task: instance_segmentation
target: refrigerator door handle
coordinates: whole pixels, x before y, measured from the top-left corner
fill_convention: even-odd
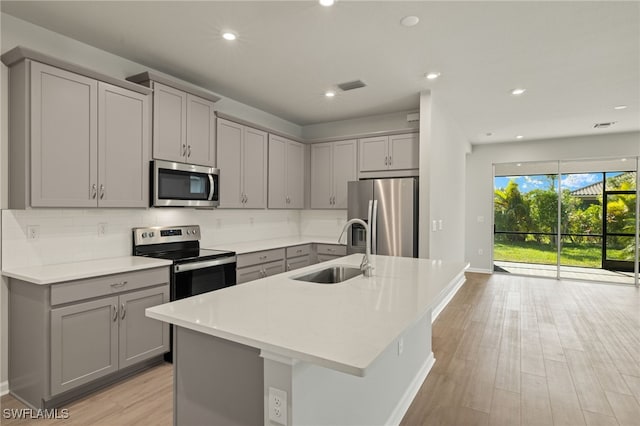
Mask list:
[[[371,219],[369,223],[370,224],[371,240],[371,253],[375,255],[377,252],[377,215],[378,201],[374,199],[372,205]]]

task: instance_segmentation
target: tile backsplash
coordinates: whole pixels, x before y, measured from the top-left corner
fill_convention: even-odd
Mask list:
[[[191,209],[154,208],[145,210],[127,209],[58,209],[2,210],[2,268],[42,265],[130,255],[132,250],[132,227],[200,224],[202,232],[201,247],[225,245],[224,243],[253,241],[276,238],[297,237],[301,235],[301,212],[297,210],[197,210]],[[320,214],[315,224],[315,216],[305,214],[304,228],[314,233],[305,235],[322,236],[328,230],[328,237],[336,233],[329,224],[332,219]],[[37,227],[38,238],[28,239],[28,228]],[[105,229],[101,236],[99,228]]]

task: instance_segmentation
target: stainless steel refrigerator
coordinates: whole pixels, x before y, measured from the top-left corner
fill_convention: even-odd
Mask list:
[[[418,257],[418,178],[393,178],[391,179],[374,179],[348,182],[348,219],[359,218],[368,223],[372,229],[372,254],[407,257]],[[347,253],[364,253],[366,245],[366,235],[362,226],[354,225],[348,234],[347,247]]]

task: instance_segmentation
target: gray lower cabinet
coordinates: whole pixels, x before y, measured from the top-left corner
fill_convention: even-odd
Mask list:
[[[254,252],[238,255],[237,260],[237,264],[236,279],[238,284],[278,274],[285,271],[285,248],[276,249]]]
[[[37,285],[14,279],[10,281],[9,351],[9,390],[20,399],[37,408],[52,408],[133,372],[161,359],[161,355],[169,350],[169,329],[168,324],[145,317],[145,308],[169,302],[169,269],[164,267],[47,285]]]
[[[318,262],[322,262],[336,259],[340,257],[346,256],[346,246],[342,245],[324,244],[316,244],[316,248],[317,258]]]
[[[287,259],[287,270],[289,271],[298,269],[311,265],[311,256],[309,255],[305,255],[303,256],[295,257]]]

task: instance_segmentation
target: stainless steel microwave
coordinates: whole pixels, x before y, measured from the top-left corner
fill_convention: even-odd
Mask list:
[[[217,207],[219,203],[219,169],[203,166],[158,160],[154,160],[152,164],[152,206],[157,207]]]

